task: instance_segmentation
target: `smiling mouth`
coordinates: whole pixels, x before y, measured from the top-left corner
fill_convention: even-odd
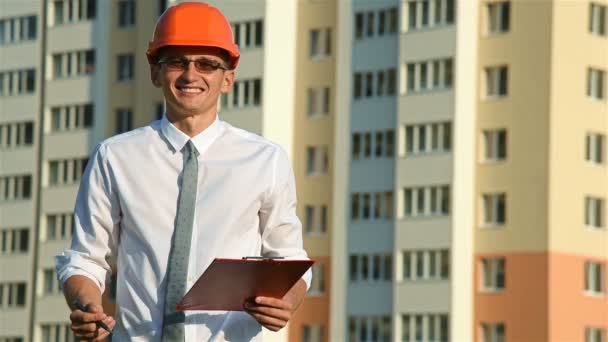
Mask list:
[[[202,93],[204,90],[200,88],[186,87],[176,87],[179,91],[187,93]]]

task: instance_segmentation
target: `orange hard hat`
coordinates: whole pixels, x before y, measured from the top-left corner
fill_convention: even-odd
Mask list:
[[[168,8],[159,18],[156,25],[152,41],[150,41],[146,53],[148,60],[150,64],[155,64],[157,55],[159,49],[166,46],[204,46],[217,47],[226,51],[230,58],[230,66],[233,70],[238,64],[240,54],[238,50],[238,46],[234,43],[230,24],[224,15],[216,8],[204,3],[198,2],[184,2]]]

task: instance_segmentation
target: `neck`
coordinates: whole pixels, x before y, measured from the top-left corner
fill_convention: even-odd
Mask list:
[[[185,134],[192,138],[193,137],[199,134],[209,127],[216,119],[217,113],[214,111],[206,113],[198,114],[185,114],[177,115],[173,113],[167,107],[167,112],[166,114],[169,121],[177,128]]]

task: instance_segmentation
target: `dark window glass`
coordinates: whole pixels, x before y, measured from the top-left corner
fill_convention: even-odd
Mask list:
[[[27,176],[23,176],[23,197],[21,198],[28,199],[31,197],[31,180],[33,178],[29,175]]]
[[[95,19],[96,15],[96,0],[87,0],[87,19]]]
[[[262,20],[259,20],[255,22],[255,46],[260,47],[263,45],[263,24]]]
[[[28,30],[27,28],[28,34],[27,39],[33,40],[36,39],[37,31],[37,17],[35,16],[29,16],[27,20],[28,26]]]
[[[28,248],[29,240],[29,230],[27,229],[21,229],[20,232],[20,242],[19,251],[22,252],[27,252]]]
[[[25,141],[24,141],[26,145],[31,145],[33,142],[33,127],[34,127],[32,122],[29,122],[25,124]]]
[[[255,79],[254,82],[254,90],[253,94],[254,98],[253,99],[254,105],[260,105],[261,103],[262,97],[262,93],[261,95],[262,89],[261,80],[259,79]]]
[[[92,127],[93,125],[93,105],[91,104],[87,104],[85,105],[84,106],[84,127]]]

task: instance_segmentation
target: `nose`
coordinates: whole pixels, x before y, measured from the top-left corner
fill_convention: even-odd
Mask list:
[[[193,61],[189,61],[185,69],[182,74],[182,78],[187,79],[185,80],[191,81],[195,80],[198,74],[198,73],[194,64]]]

